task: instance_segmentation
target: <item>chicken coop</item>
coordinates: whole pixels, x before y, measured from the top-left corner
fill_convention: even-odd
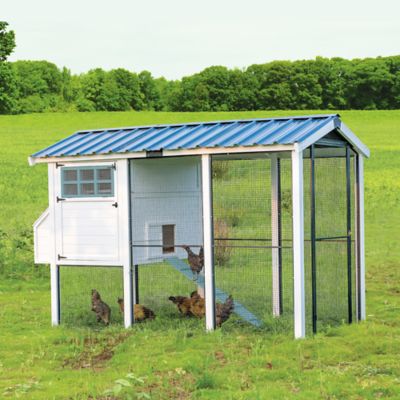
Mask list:
[[[244,324],[261,329],[291,329],[297,339],[328,326],[365,319],[364,203],[363,161],[370,151],[341,120],[337,114],[307,116],[143,126],[80,131],[30,156],[30,165],[44,163],[48,165],[49,207],[34,224],[34,251],[36,264],[50,264],[51,294],[51,320],[53,325],[65,322],[95,324],[102,319],[107,322],[124,324],[127,328],[140,321],[139,307],[163,321],[190,320],[204,321],[207,331],[223,324]],[[103,318],[91,299],[91,289],[99,293],[108,316]]]

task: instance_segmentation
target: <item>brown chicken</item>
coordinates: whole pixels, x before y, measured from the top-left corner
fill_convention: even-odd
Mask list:
[[[170,296],[168,299],[177,306],[178,309],[181,314],[188,317],[192,316],[191,309],[191,298],[183,296]]]
[[[205,316],[205,300],[199,295],[197,291],[195,291],[191,293],[190,304],[191,302],[190,311],[194,317],[198,317],[196,318],[201,318]]]
[[[216,304],[216,326],[220,328],[222,324],[228,320],[230,316],[234,309],[234,302],[232,296],[230,295],[223,304],[219,303]]]
[[[182,248],[185,249],[188,255],[188,262],[193,274],[193,280],[197,280],[199,274],[203,268],[204,266],[204,252],[203,247],[200,248],[199,255],[195,254],[188,245],[183,245]]]
[[[178,308],[182,315],[190,317],[193,316],[199,318],[203,318],[205,315],[205,299],[201,297],[197,291],[193,291],[189,297],[181,296],[170,296],[169,300],[176,304]],[[234,302],[231,294],[224,303],[216,303],[216,308],[215,312],[216,324],[217,327],[221,327],[222,324],[228,320],[234,309]]]
[[[150,309],[142,305],[138,304],[134,304],[134,320],[137,322],[141,322],[147,319],[152,320],[156,317],[155,316],[154,312]],[[124,301],[122,298],[118,298],[117,302],[118,302],[121,314],[122,313],[124,313]]]
[[[91,296],[92,302],[92,311],[95,312],[96,316],[97,322],[103,321],[103,322],[106,326],[110,324],[111,311],[110,307],[103,301],[102,300],[100,294],[96,289],[92,289],[91,293],[92,297]]]

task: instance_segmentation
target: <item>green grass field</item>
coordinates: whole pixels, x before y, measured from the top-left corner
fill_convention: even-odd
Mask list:
[[[84,113],[5,116],[0,117],[0,363],[0,398],[55,399],[113,399],[117,398],[190,399],[353,399],[400,398],[400,164],[400,111],[342,111],[341,117],[370,148],[372,157],[365,162],[366,250],[367,274],[367,322],[326,329],[314,337],[296,341],[278,325],[271,331],[258,331],[244,325],[228,324],[218,331],[206,334],[200,321],[175,318],[158,320],[136,326],[128,332],[115,325],[108,328],[63,326],[58,328],[50,328],[48,270],[43,266],[35,267],[32,262],[32,244],[31,225],[47,206],[47,179],[45,166],[28,167],[28,155],[79,129],[145,124],[306,114],[313,112],[286,112],[204,113]]]

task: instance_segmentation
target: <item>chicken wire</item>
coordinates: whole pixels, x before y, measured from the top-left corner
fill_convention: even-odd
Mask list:
[[[136,282],[136,295],[133,302],[149,307],[155,314],[157,320],[177,322],[183,319],[176,305],[168,299],[172,296],[182,296],[189,297],[192,292],[198,289],[202,293],[203,289],[198,286],[187,262],[187,254],[183,247],[187,244],[194,253],[198,254],[203,245],[202,222],[202,208],[200,162],[199,157],[180,157],[165,159],[148,159],[131,161],[130,171],[131,179],[132,262],[137,270],[136,277],[134,273],[134,287]],[[184,273],[168,261],[172,259],[181,260],[180,266],[184,269]]]
[[[293,320],[293,280],[292,257],[292,221],[291,160],[282,158],[279,154],[280,170],[280,207],[281,275],[280,286],[282,310],[280,318],[273,318],[273,298],[279,303],[279,293],[273,289],[273,279],[272,264],[273,252],[280,249],[273,243],[272,230],[278,228],[272,225],[272,200],[271,159],[262,156],[257,159],[221,160],[215,157],[212,162],[213,192],[214,252],[215,287],[231,296],[244,307],[244,317],[232,320],[243,322],[251,318],[251,314],[255,316],[265,328],[274,329],[282,324],[289,330]]]
[[[310,152],[304,160],[304,223],[306,314],[306,328],[307,332],[317,331],[326,327],[356,320],[356,297],[355,230],[354,161],[352,152],[349,167],[349,181],[347,186],[346,150],[342,148],[340,156],[336,157],[314,158],[315,234],[314,238],[312,227],[312,195],[312,162]],[[313,290],[312,244],[315,243],[315,286]],[[347,220],[348,212],[351,219],[351,225],[348,233]],[[349,291],[349,275],[352,283]],[[351,195],[348,205],[347,194]],[[348,255],[348,248],[350,252],[350,261]],[[313,291],[315,297],[313,306]]]
[[[119,306],[117,301],[119,297],[123,297],[123,278],[122,267],[110,267],[78,266],[74,267],[70,266],[60,266],[60,309],[61,323],[73,326],[80,326],[101,327],[105,325],[101,322],[97,322],[95,313],[91,311],[92,305],[92,297],[91,290],[95,289],[100,293],[102,300],[111,308],[111,317],[110,324],[123,324],[123,316],[120,312]]]

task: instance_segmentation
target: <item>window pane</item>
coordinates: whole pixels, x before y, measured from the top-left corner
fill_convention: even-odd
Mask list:
[[[77,181],[77,170],[73,169],[64,169],[63,171],[63,175],[64,181]]]
[[[97,179],[100,180],[111,180],[111,168],[103,168],[101,169],[97,169]]]
[[[93,195],[94,193],[94,183],[82,183],[80,186],[81,191],[80,192],[81,195]]]
[[[64,183],[63,188],[63,194],[66,196],[74,196],[78,194],[78,185],[75,183]]]
[[[162,228],[162,233],[163,249],[163,253],[172,253],[176,250],[174,249],[175,241],[175,225],[163,225]]]
[[[103,195],[112,194],[112,187],[111,183],[98,183],[97,186],[99,196],[100,194]]]
[[[94,170],[92,169],[81,169],[80,172],[80,180],[85,181],[93,181],[94,179]]]

